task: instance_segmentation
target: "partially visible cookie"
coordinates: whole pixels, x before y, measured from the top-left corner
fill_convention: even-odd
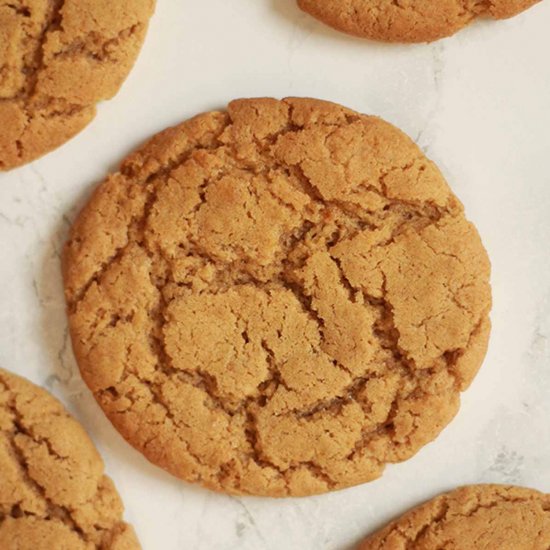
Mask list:
[[[132,527],[122,521],[123,507],[112,481],[104,475],[104,466],[101,458],[84,430],[51,395],[26,380],[0,369],[0,549],[5,550],[138,550],[140,547]]]
[[[31,161],[61,145],[81,130],[94,118],[98,102],[112,97],[118,90],[133,65],[144,38],[149,20],[154,8],[154,0],[0,0],[0,170],[7,170]]]
[[[498,19],[507,18],[517,14],[541,0],[401,0],[397,1],[385,0],[298,0],[299,7],[313,16],[338,30],[361,37],[390,42],[429,42],[452,35],[478,17],[486,16]]]
[[[366,539],[360,546],[359,550],[437,550],[441,549],[472,550],[548,550],[550,546],[550,495],[529,489],[500,485],[478,485],[464,487],[440,496],[406,514],[379,532]]]
[[[106,414],[126,439],[153,462],[184,479],[226,492],[276,496],[319,493],[369,481],[381,475],[386,463],[404,461],[437,436],[459,410],[460,393],[468,387],[484,358],[490,329],[490,264],[480,238],[438,169],[407,136],[388,123],[322,100],[294,99],[249,99],[232,102],[226,111],[206,113],[163,132],[125,160],[120,170],[101,184],[74,224],[64,255],[64,275],[73,346],[82,375]]]

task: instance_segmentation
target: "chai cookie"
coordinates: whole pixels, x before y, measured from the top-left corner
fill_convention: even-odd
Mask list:
[[[0,170],[7,170],[31,161],[58,147],[83,129],[95,116],[96,104],[115,95],[133,65],[142,43],[154,5],[154,0],[0,0]]]
[[[550,496],[534,490],[504,485],[479,485],[464,487],[440,496],[408,513],[365,541],[360,546],[359,550],[436,550],[441,548],[463,550],[548,550],[550,546]]]
[[[104,466],[101,458],[84,430],[68,413],[58,401],[45,391],[25,380],[0,369],[0,547],[4,550],[134,550],[140,549],[133,528],[122,521],[123,507],[112,481],[104,475]]]
[[[334,28],[359,37],[391,42],[429,42],[452,35],[480,16],[502,19],[514,16],[535,4],[541,0],[402,0],[398,1],[384,0],[297,0],[301,9]]]
[[[275,496],[319,493],[372,480],[381,474],[385,463],[406,460],[437,435],[458,411],[460,392],[468,387],[485,354],[489,330],[489,262],[478,235],[440,173],[409,138],[388,123],[327,102],[310,99],[255,99],[233,101],[225,111],[206,113],[163,132],[125,160],[120,170],[101,184],[74,224],[64,255],[64,277],[73,346],[83,377],[106,414],[124,437],[154,463],[184,479],[226,492]]]

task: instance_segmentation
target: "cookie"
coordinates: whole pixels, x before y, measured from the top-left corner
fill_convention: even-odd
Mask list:
[[[485,354],[489,330],[489,262],[479,237],[439,171],[409,138],[388,123],[327,102],[310,99],[246,99],[232,102],[226,111],[206,113],[163,132],[125,160],[120,169],[100,185],[75,222],[64,253],[64,277],[73,346],[82,375],[108,417],[125,438],[151,461],[181,478],[229,493],[277,496],[319,493],[368,481],[380,476],[385,463],[406,460],[437,435],[458,411],[460,392],[468,387]]]
[[[154,0],[23,0],[0,0],[0,170],[7,170],[31,161],[60,146],[84,128],[95,116],[97,103],[115,95],[132,67],[141,46],[154,5]]]
[[[480,16],[502,19],[514,16],[540,1],[540,0],[404,0],[397,1],[384,0],[297,0],[301,9],[318,19],[336,29],[360,37],[391,42],[429,42],[452,35]]]
[[[401,550],[410,549],[435,550],[441,548],[467,550],[546,550],[550,547],[550,496],[531,489],[500,485],[478,485],[464,487],[440,496],[408,513],[378,533],[370,537],[360,546],[359,550]]]
[[[27,381],[0,368],[0,547],[4,550],[138,550],[140,547],[132,527],[122,521],[123,507],[112,481],[104,475],[104,466],[101,458],[84,430],[50,394]]]

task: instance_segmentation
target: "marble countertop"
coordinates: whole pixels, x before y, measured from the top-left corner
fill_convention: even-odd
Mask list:
[[[430,45],[398,46],[361,41],[330,30],[299,11],[292,0],[159,0],[146,45],[132,74],[117,98],[100,106],[97,119],[73,141],[38,162],[0,176],[0,365],[27,377],[51,391],[63,401],[91,433],[125,502],[128,520],[134,524],[145,549],[345,550],[395,515],[437,493],[465,483],[491,482],[520,484],[550,491],[550,0],[507,22],[480,21],[452,38]],[[492,343],[483,369],[463,399],[460,414],[441,436],[407,463],[389,467],[381,480],[348,490],[313,498],[278,500],[226,497],[180,482],[151,465],[125,443],[105,419],[79,377],[67,334],[59,256],[70,222],[97,182],[143,139],[198,112],[218,108],[237,96],[319,96],[386,119],[408,132],[441,168],[479,229],[492,260],[494,299]]]

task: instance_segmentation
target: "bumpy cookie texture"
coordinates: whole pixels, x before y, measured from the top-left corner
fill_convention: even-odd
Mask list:
[[[95,117],[95,106],[99,101],[110,98],[116,93],[130,70],[140,49],[154,5],[154,0],[0,0],[0,170],[6,170],[28,162],[61,145],[85,127]]]
[[[339,30],[361,37],[393,42],[423,42],[432,41],[452,35],[478,17],[489,17],[500,19],[511,17],[539,2],[541,0],[296,0],[302,9],[325,23]]]
[[[509,486],[487,485],[465,487],[440,496],[403,516],[378,533],[368,538],[357,550],[436,550],[441,549],[474,550],[547,550],[550,546],[550,496],[533,490]]]
[[[104,475],[102,461],[91,441],[82,428],[52,396],[29,382],[0,369],[0,549],[5,550],[138,550],[140,546],[131,527],[121,520],[123,507],[112,481]]]
[[[334,104],[308,99],[234,101],[225,112],[208,112],[156,136],[99,187],[75,223],[65,253],[64,272],[73,346],[84,378],[109,418],[127,440],[154,462],[182,478],[227,492],[280,496],[318,493],[371,480],[380,475],[386,462],[403,461],[436,436],[458,411],[459,393],[469,385],[485,354],[489,330],[489,263],[477,233],[437,169],[403,133],[379,119],[358,114]]]

